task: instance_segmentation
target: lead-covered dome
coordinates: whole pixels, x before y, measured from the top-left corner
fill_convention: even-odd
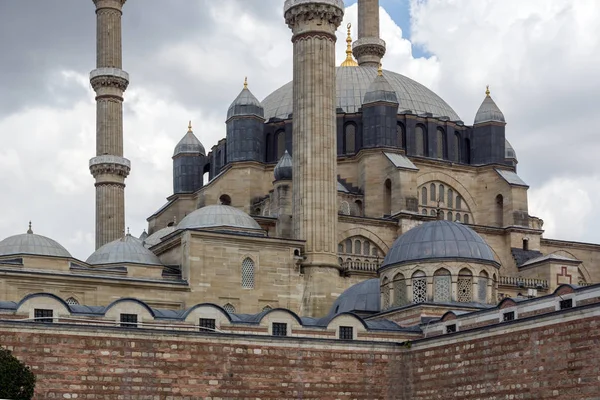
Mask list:
[[[256,116],[262,118],[264,117],[264,109],[261,103],[252,93],[248,88],[247,79],[244,84],[244,87],[240,93],[230,106],[227,113],[227,119],[237,116]]]
[[[384,75],[395,92],[399,105],[399,113],[409,110],[414,113],[421,114],[429,113],[436,117],[447,117],[453,121],[460,120],[459,116],[447,103],[431,90],[411,79],[398,73],[384,70]],[[356,66],[358,67],[337,67],[336,72],[336,83],[337,109],[341,108],[346,113],[356,113],[361,107],[366,94],[378,74],[378,69],[373,67]],[[289,82],[265,98],[262,103],[264,107],[264,115],[266,120],[272,118],[287,119],[293,111],[293,82]]]
[[[161,229],[146,237],[142,242],[145,247],[149,248],[154,246],[161,242],[162,238],[172,233],[176,230],[175,226],[168,226]]]
[[[106,244],[97,250],[87,259],[86,263],[93,265],[124,264],[163,265],[155,254],[143,246],[142,241],[128,234],[125,237]]]
[[[72,258],[71,254],[61,245],[54,240],[44,236],[32,233],[31,224],[27,233],[12,236],[0,241],[0,256],[19,255],[32,255],[52,257]]]
[[[206,155],[205,148],[199,140],[194,134],[190,122],[187,133],[184,136],[175,147],[173,157],[182,154]]]
[[[474,124],[479,124],[483,123],[492,122],[506,123],[505,116],[491,97],[490,95],[489,86],[486,92],[486,96],[480,107],[477,112],[474,120]]]
[[[380,311],[380,282],[378,278],[373,278],[358,283],[345,290],[335,301],[328,315],[334,315],[346,312],[363,313],[375,313]]]
[[[439,221],[428,222],[418,226],[401,235],[394,243],[384,259],[381,268],[411,262],[417,262],[439,260],[465,260],[492,263],[496,263],[492,250],[482,237],[470,228],[457,222]]]
[[[250,216],[243,211],[231,206],[223,205],[209,205],[196,210],[184,218],[177,226],[178,229],[198,229],[224,227],[232,228],[256,230],[261,230],[259,224]]]
[[[274,176],[276,181],[285,180],[292,180],[293,170],[293,160],[286,149],[283,155],[277,164],[274,169]]]

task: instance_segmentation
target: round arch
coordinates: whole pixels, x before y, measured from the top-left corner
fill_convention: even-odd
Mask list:
[[[338,238],[337,242],[340,243],[344,241],[348,238],[355,236],[362,236],[370,240],[375,244],[386,254],[389,250],[389,246],[377,235],[373,232],[365,228],[359,227],[354,227],[342,232],[338,232]]]
[[[461,183],[449,174],[442,172],[430,172],[417,176],[416,186],[417,188],[423,185],[432,181],[438,181],[452,187],[456,190],[460,191],[460,195],[467,204],[473,215],[477,212],[477,204],[473,197],[467,188]]]

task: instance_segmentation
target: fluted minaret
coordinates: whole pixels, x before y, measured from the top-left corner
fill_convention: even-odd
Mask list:
[[[90,73],[90,82],[96,93],[97,110],[96,147],[96,156],[90,160],[90,170],[96,181],[96,249],[107,243],[120,238],[124,235],[124,199],[125,179],[130,171],[130,161],[123,157],[123,94],[129,84],[129,75],[122,68],[121,20],[122,16],[122,7],[126,0],[93,0],[96,7],[97,21],[97,58],[96,69]]]
[[[386,44],[380,37],[379,0],[358,0],[358,40],[353,43],[353,53],[360,66],[365,66],[378,67],[386,51]]]
[[[295,238],[306,240],[303,267],[309,287],[307,291],[311,297],[304,299],[304,312],[310,315],[326,314],[332,288],[327,282],[328,274],[338,273],[337,246],[336,131],[335,33],[342,20],[344,12],[344,0],[286,0],[284,7],[285,21],[293,32],[293,157],[293,230]]]

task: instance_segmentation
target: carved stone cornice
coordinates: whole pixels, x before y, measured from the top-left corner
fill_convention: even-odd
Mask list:
[[[127,89],[129,82],[129,75],[124,71],[120,69],[116,68],[99,68],[90,72],[90,82],[94,90],[103,87],[113,87],[124,91]]]
[[[100,175],[106,174],[122,176],[124,179],[129,175],[131,167],[130,161],[122,157],[107,155],[99,156],[91,159],[89,165],[90,171],[94,178]]]
[[[332,25],[337,29],[343,20],[344,10],[343,0],[321,0],[317,1],[301,0],[287,0],[284,7],[284,16],[287,25],[292,28],[299,23],[317,20],[321,20],[328,24]]]

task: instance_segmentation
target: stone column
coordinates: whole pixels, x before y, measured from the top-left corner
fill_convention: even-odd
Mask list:
[[[303,312],[313,315],[325,314],[331,301],[333,277],[339,276],[337,256],[337,193],[336,182],[337,158],[336,149],[335,32],[342,20],[344,11],[343,0],[287,0],[283,8],[286,22],[293,32],[293,152],[293,230],[295,238],[306,240],[303,266],[307,286]]]
[[[122,65],[121,25],[122,7],[126,0],[93,0],[96,7],[97,21],[97,68],[90,73],[90,82],[96,93],[97,108],[96,125],[96,156],[90,160],[90,170],[96,181],[96,249],[107,243],[123,237],[125,225],[124,208],[124,196],[125,180],[130,170],[130,162],[123,157],[123,112],[122,108],[123,94],[129,84],[129,75],[121,69]]]
[[[386,51],[386,44],[380,37],[379,0],[358,0],[358,40],[353,43],[353,53],[360,66],[378,67]]]

